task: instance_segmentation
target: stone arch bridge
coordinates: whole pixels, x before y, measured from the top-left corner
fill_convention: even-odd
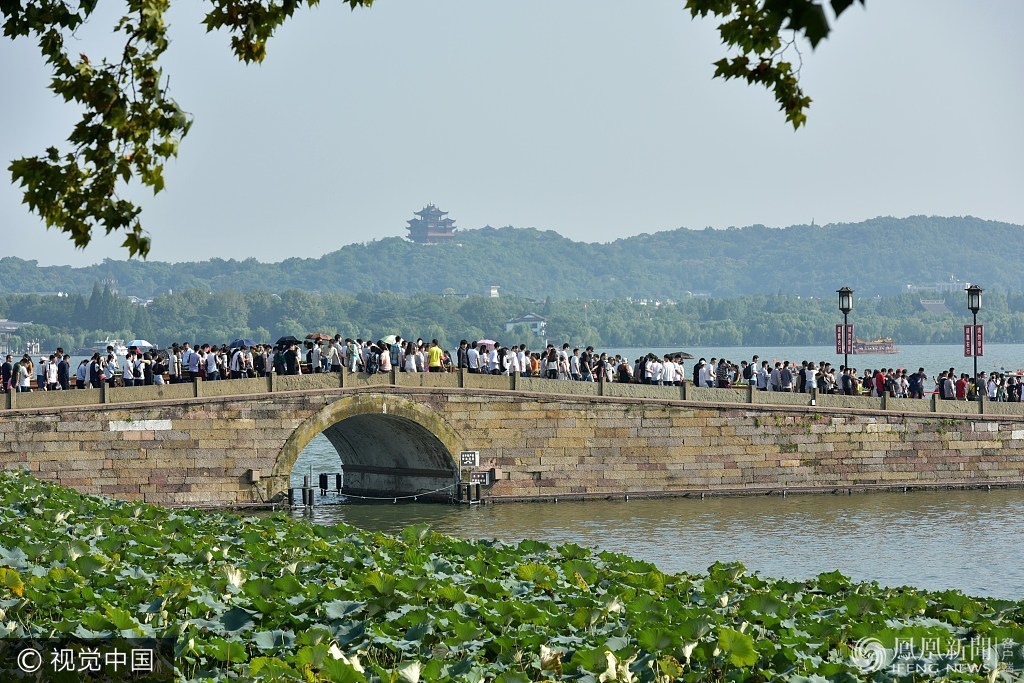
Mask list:
[[[914,487],[959,487],[1024,484],[1024,405],[761,393],[748,390],[585,383],[463,374],[361,375],[344,373],[127,388],[6,395],[0,410],[0,468],[26,468],[36,475],[86,492],[169,505],[235,505],[265,501],[283,494],[297,456],[315,435],[323,433],[339,452],[345,474],[345,492],[360,495],[414,495],[441,489],[434,497],[445,499],[463,475],[456,461],[461,450],[479,450],[482,470],[494,470],[496,479],[484,494],[491,500],[511,499],[675,495]]]

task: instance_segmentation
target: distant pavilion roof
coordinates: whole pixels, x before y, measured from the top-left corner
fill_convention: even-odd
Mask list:
[[[947,315],[952,313],[945,304],[945,300],[926,300],[922,299],[920,302],[922,309],[927,312],[940,315]]]

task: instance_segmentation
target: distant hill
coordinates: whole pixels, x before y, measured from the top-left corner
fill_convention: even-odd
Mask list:
[[[831,297],[839,286],[848,284],[861,296],[890,295],[904,291],[907,284],[921,285],[956,278],[1006,290],[1024,290],[1024,277],[1015,247],[1024,243],[1024,227],[969,217],[956,218],[919,216],[904,218],[881,217],[858,223],[776,229],[759,226],[713,230],[680,229],[598,243],[575,242],[554,232],[507,227],[459,231],[457,244],[419,245],[397,237],[348,246],[316,259],[290,259],[276,263],[214,259],[193,264],[110,260],[86,268],[44,267],[14,257],[0,258],[0,293],[69,291],[88,294],[96,281],[115,280],[121,294],[145,297],[173,289],[249,290],[365,291],[482,293],[489,285],[500,285],[501,292],[535,298],[672,298],[691,292],[723,297],[761,292]]]

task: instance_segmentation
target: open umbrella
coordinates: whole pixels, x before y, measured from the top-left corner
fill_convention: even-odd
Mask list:
[[[381,341],[386,344],[391,345],[395,343],[397,339],[396,335],[392,334],[393,335],[388,335],[384,337]]]
[[[316,341],[328,341],[334,338],[329,335],[322,333],[313,333],[306,336],[306,339]]]
[[[155,345],[145,340],[138,339],[130,341],[126,344],[127,347],[146,348],[151,348]]]
[[[693,355],[683,351],[677,351],[677,352],[666,354],[670,357],[674,357],[678,356],[685,360],[689,360],[694,358]]]
[[[235,339],[230,343],[229,348],[238,348],[243,346],[246,347],[252,347],[257,345],[257,343],[251,340],[245,339]]]
[[[488,346],[492,347],[496,346],[496,342],[492,340],[486,339],[477,341],[477,346]]]
[[[275,345],[284,346],[301,343],[300,340],[293,336],[289,335],[279,338],[275,343]]]

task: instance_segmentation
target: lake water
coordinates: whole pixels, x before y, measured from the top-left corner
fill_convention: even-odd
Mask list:
[[[931,589],[958,589],[970,594],[1024,599],[1021,529],[1024,516],[1024,490],[996,490],[755,497],[540,503],[513,503],[466,506],[407,503],[370,505],[343,503],[330,494],[310,511],[293,513],[323,524],[343,522],[365,529],[394,532],[412,524],[429,523],[434,530],[457,537],[515,542],[528,537],[555,543],[571,542],[624,553],[653,562],[665,571],[701,572],[715,561],[738,561],[767,575],[802,578],[837,569],[856,579],[891,585],[910,585]],[[319,435],[304,451],[293,473],[294,486],[301,485],[302,474],[312,470],[314,487],[319,472],[337,472],[342,463],[327,439]]]
[[[294,512],[325,524],[344,522],[363,528],[393,532],[423,521],[439,532],[466,538],[495,538],[511,542],[531,538],[556,543],[571,542],[622,552],[653,562],[666,571],[700,572],[716,561],[737,561],[768,575],[800,578],[838,569],[854,579],[934,589],[959,589],[966,593],[1024,599],[1024,564],[1019,560],[1024,548],[1021,535],[1024,512],[1024,490],[993,490],[764,497],[500,504],[482,506],[322,504],[307,512]],[[974,365],[958,345],[907,346],[892,355],[853,355],[849,362],[860,370],[877,367],[925,368],[930,377],[951,366],[970,373]],[[843,362],[829,347],[698,348],[604,349],[632,359],[647,351],[662,354],[682,349],[699,358],[724,357],[737,363],[757,353],[763,360],[820,361]],[[300,486],[304,473],[316,474],[341,470],[340,458],[322,435],[309,444],[293,470],[293,485]],[[1024,366],[1024,344],[990,344],[979,362],[979,370],[1005,369],[1014,371]],[[338,503],[330,495],[323,503]]]

